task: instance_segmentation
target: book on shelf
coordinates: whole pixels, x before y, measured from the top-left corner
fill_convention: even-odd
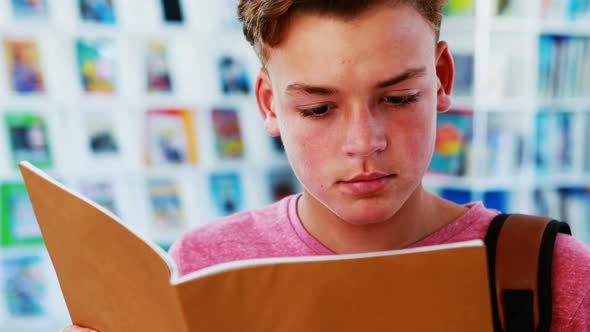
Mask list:
[[[576,238],[586,243],[590,244],[590,225],[589,221],[590,215],[590,189],[586,187],[575,187],[573,188],[563,188],[560,190],[562,197],[561,210],[562,208],[562,219],[567,221],[570,225],[574,234],[576,234]]]
[[[276,202],[290,195],[297,194],[295,193],[299,192],[300,185],[291,167],[287,167],[276,168],[270,169],[268,173],[268,180],[269,180],[271,196],[269,202]]]
[[[4,114],[4,120],[8,137],[8,141],[13,162],[15,168],[19,160],[28,160],[37,166],[43,168],[50,168],[54,166],[54,161],[52,145],[50,140],[46,118],[43,114],[35,112],[10,112]]]
[[[115,215],[119,215],[119,209],[118,204],[115,193],[115,185],[112,181],[104,180],[91,180],[87,179],[82,181],[79,186],[81,194],[90,199],[97,204],[108,210]]]
[[[224,171],[222,172],[216,172],[209,174],[209,190],[216,216],[223,216],[235,213],[244,209],[244,200],[245,200],[242,182],[242,175],[236,171]]]
[[[181,193],[180,183],[177,179],[169,177],[154,177],[147,180],[147,192],[148,192],[151,214],[151,229],[154,237],[161,241],[165,239],[169,240],[177,237],[183,229],[187,227],[186,213]]]
[[[583,170],[584,158],[584,148],[586,144],[582,144],[585,134],[584,121],[577,119],[583,115],[574,113],[557,110],[544,109],[536,114],[535,152],[534,156],[536,169],[539,174],[544,175],[552,175],[562,173],[581,174]]]
[[[174,164],[193,164],[197,162],[197,147],[196,134],[193,111],[188,109],[158,109],[154,110],[149,110],[146,114],[146,163],[149,165]]]
[[[43,243],[40,230],[24,183],[10,182],[0,183],[0,247],[29,246],[37,246]]]
[[[0,257],[0,285],[3,290],[0,301],[4,302],[4,305],[6,314],[12,318],[32,318],[44,316],[48,313],[50,304],[49,297],[48,272],[43,257],[39,254],[20,254]]]
[[[538,188],[533,192],[535,213],[548,216],[557,220],[562,220],[568,222],[575,237],[586,244],[590,244],[590,225],[588,221],[590,217],[590,190],[586,187],[560,187],[552,189],[542,189]]]
[[[526,133],[522,131],[522,119],[519,114],[509,113],[488,113],[487,138],[487,143],[485,147],[483,163],[486,167],[485,172],[486,176],[493,176],[500,177],[517,175],[522,168],[525,156],[525,139]]]
[[[217,265],[179,277],[172,260],[160,247],[138,235],[105,209],[74,193],[28,163],[21,163],[21,169],[72,320],[76,324],[103,331],[150,332],[170,331],[185,332],[208,331],[319,331],[443,331],[492,331],[491,310],[485,246],[481,240],[422,248],[364,254],[309,257],[255,259]]]
[[[117,20],[113,4],[113,0],[102,0],[98,1],[94,0],[78,0],[80,15],[83,21],[90,22],[98,24],[102,24],[111,25],[115,24]]]
[[[248,95],[252,90],[252,85],[246,69],[246,65],[242,59],[230,54],[224,54],[218,58],[218,69],[221,91],[223,96]]]
[[[165,93],[171,93],[173,89],[172,77],[168,55],[168,51],[166,43],[160,40],[153,39],[146,42],[144,47],[145,57],[145,70],[147,78],[146,84],[148,93],[152,94]]]
[[[560,196],[558,190],[543,190],[539,188],[535,188],[533,192],[533,202],[536,215],[548,216],[554,219],[560,220],[562,215],[560,205]]]
[[[453,94],[457,96],[473,96],[474,76],[474,59],[473,54],[467,54],[457,53],[453,54],[453,58],[455,66],[455,79],[453,87]]]
[[[117,125],[114,112],[104,110],[102,111],[89,111],[83,112],[82,117],[85,137],[86,149],[91,160],[95,161],[114,160],[121,158],[121,152],[119,134],[117,131]]]
[[[45,85],[42,68],[40,62],[40,55],[39,48],[36,41],[28,39],[4,39],[3,42],[7,75],[7,80],[10,84],[11,90],[18,95],[24,95],[41,94],[45,92]]]
[[[538,88],[539,96],[543,98],[557,98],[582,97],[590,95],[590,38],[586,37],[577,37],[561,35],[541,35],[539,43],[539,60],[538,69],[539,73]]]
[[[284,145],[280,136],[270,136],[271,143],[273,152],[283,155],[285,154],[285,149]]]
[[[184,16],[183,7],[181,4],[181,0],[162,0],[160,1],[162,12],[162,16],[165,22],[175,24],[180,24],[184,22]]]
[[[76,42],[77,65],[82,88],[87,94],[104,94],[109,95],[115,93],[117,86],[117,65],[118,59],[115,54],[117,49],[113,41],[107,38],[84,39],[80,38]]]
[[[470,111],[452,110],[445,113],[439,113],[437,116],[437,126],[435,148],[429,169],[429,172],[452,175],[463,175],[467,172],[468,154],[471,144],[473,121],[473,116]]]
[[[489,190],[481,193],[481,198],[477,197],[475,192],[469,189],[455,188],[442,188],[439,193],[441,197],[457,204],[465,204],[473,202],[479,198],[487,208],[495,209],[499,211],[506,212],[510,211],[510,192],[503,190]]]
[[[229,159],[238,159],[244,157],[244,143],[242,137],[241,129],[238,112],[234,109],[226,108],[217,108],[212,110],[211,114],[214,132],[214,138],[217,156],[220,160]]]
[[[27,0],[11,0],[12,9],[13,15],[17,20],[26,19],[43,19],[47,17],[48,13],[48,9],[47,0],[33,0],[35,1]]]

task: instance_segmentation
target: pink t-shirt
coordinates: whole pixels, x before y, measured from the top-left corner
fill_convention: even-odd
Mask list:
[[[244,259],[258,258],[333,255],[333,251],[326,247],[306,231],[297,215],[297,202],[300,195],[288,197],[276,203],[261,209],[242,212],[219,220],[202,227],[188,231],[171,247],[170,253],[182,275],[219,263]],[[556,242],[553,261],[553,305],[552,332],[565,331],[590,331],[590,248],[571,237],[559,234]],[[490,221],[499,213],[494,210],[486,209],[480,202],[466,205],[470,208],[463,216],[424,239],[409,247],[417,247],[442,244],[479,239],[484,240]]]

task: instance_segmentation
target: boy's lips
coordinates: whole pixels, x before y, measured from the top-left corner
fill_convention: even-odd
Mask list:
[[[355,176],[347,180],[341,181],[338,183],[347,190],[358,195],[367,195],[376,193],[381,191],[385,189],[388,184],[392,181],[396,174],[376,173],[363,173]]]

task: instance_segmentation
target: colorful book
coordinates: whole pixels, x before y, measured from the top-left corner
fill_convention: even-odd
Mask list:
[[[176,238],[179,233],[186,227],[186,219],[180,192],[179,184],[177,180],[166,178],[152,178],[147,181],[147,188],[152,215],[152,230],[155,238]]]
[[[441,113],[437,115],[437,127],[435,149],[430,166],[430,172],[454,175],[464,175],[467,169],[468,153],[471,144],[472,130],[472,113],[461,111],[451,111],[446,113]]]
[[[429,247],[373,253],[316,257],[273,258],[237,261],[215,265],[180,277],[176,264],[161,248],[122,223],[119,219],[90,201],[83,199],[39,170],[23,162],[21,169],[26,183],[73,323],[101,331],[143,332],[148,331],[230,331],[253,332],[274,330],[283,332],[316,331],[437,331],[443,327],[458,332],[492,332],[493,328],[485,246],[481,240]],[[220,243],[238,250],[251,244],[239,242],[239,236],[230,243]],[[211,255],[207,250],[197,250],[195,254]],[[290,308],[279,313],[276,308]]]
[[[12,91],[18,94],[26,95],[30,94],[43,93],[45,90],[45,85],[41,67],[39,50],[36,42],[32,40],[27,40],[5,39],[3,43],[5,51],[5,57],[7,68],[8,79]]]
[[[1,218],[0,229],[0,246],[8,246],[39,245],[43,243],[40,231],[25,185],[21,183],[0,183],[0,205],[2,208],[0,211]]]
[[[246,95],[250,93],[251,89],[251,85],[246,68],[243,62],[235,57],[230,55],[224,55],[220,57],[218,64],[219,74],[222,94],[227,96],[232,95]]]
[[[84,124],[86,132],[86,139],[88,151],[92,157],[100,158],[115,158],[119,156],[120,149],[119,139],[116,130],[115,120],[112,113],[106,112],[84,112]]]
[[[81,19],[85,21],[92,22],[100,24],[116,24],[116,17],[114,9],[112,0],[79,0],[79,7]]]
[[[271,169],[268,175],[270,186],[270,190],[271,194],[270,201],[275,202],[280,200],[288,196],[295,194],[299,191],[299,183],[292,170],[290,167]]]
[[[147,141],[146,162],[148,165],[169,164],[192,164],[197,162],[197,146],[193,112],[186,109],[171,109],[167,110],[151,110],[146,113],[146,137]]]
[[[166,44],[163,41],[151,40],[146,43],[145,48],[146,69],[147,81],[147,91],[150,93],[170,93],[173,89],[167,50]]]
[[[108,39],[78,39],[76,43],[77,57],[77,63],[82,86],[85,92],[92,94],[100,93],[101,94],[111,94],[115,92],[116,88],[116,75],[117,67],[115,54],[116,50],[114,43]]]
[[[19,19],[24,18],[43,18],[47,17],[48,13],[47,4],[46,0],[11,0],[12,7],[12,11],[15,18]]]
[[[219,159],[234,159],[243,157],[244,153],[244,145],[242,137],[238,114],[237,110],[231,109],[214,109],[211,113],[214,130],[216,151]]]
[[[0,277],[2,281],[2,288],[3,300],[7,309],[8,315],[14,318],[31,318],[45,315],[48,311],[48,291],[49,287],[47,279],[47,274],[44,262],[41,256],[37,255],[27,255],[23,256],[7,257],[0,259]]]
[[[8,140],[13,161],[15,165],[19,162],[25,160],[30,162],[41,168],[49,168],[53,166],[54,162],[45,117],[40,114],[25,112],[11,112],[4,115],[8,136]]]
[[[244,209],[244,198],[241,175],[236,172],[218,172],[209,175],[209,189],[213,204],[216,216],[223,216],[235,213]]]

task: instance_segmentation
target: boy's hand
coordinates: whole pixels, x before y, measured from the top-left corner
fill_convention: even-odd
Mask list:
[[[90,329],[77,326],[70,326],[65,328],[58,332],[99,332],[91,329]]]

